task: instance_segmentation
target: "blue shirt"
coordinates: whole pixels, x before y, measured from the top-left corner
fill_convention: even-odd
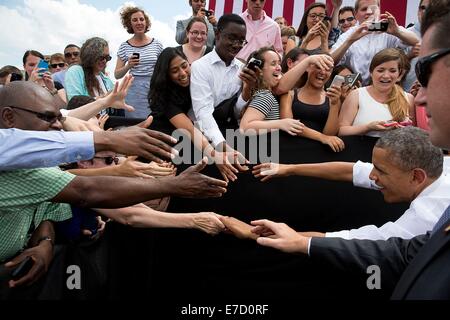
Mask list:
[[[70,163],[82,160],[88,160],[93,158],[95,153],[93,133],[89,131],[83,132],[45,131],[25,131],[17,129],[0,129],[0,171],[48,167],[53,167],[63,163]]]

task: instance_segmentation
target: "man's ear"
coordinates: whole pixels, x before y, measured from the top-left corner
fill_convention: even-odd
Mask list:
[[[417,184],[422,184],[427,178],[428,177],[426,172],[422,169],[420,168],[416,168],[412,170],[412,176],[413,182],[415,182]]]
[[[14,113],[12,108],[8,107],[5,107],[1,109],[1,114],[0,112],[1,118],[1,122],[2,122],[4,127],[7,128],[14,128],[16,123],[16,121]]]

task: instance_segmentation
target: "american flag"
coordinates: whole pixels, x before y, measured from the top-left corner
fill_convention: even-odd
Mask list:
[[[306,7],[307,7],[314,2],[319,2],[326,3],[329,12],[331,12],[332,6],[331,0],[266,0],[264,11],[273,18],[280,16],[283,16],[288,22],[288,23],[296,28],[298,27]],[[417,21],[417,12],[420,0],[381,0],[381,12],[388,11],[394,15],[399,25],[406,26]],[[216,18],[218,18],[225,13],[234,13],[239,14],[246,10],[247,6],[247,0],[209,0],[209,8],[215,11]],[[343,0],[343,6],[354,6],[355,0]]]

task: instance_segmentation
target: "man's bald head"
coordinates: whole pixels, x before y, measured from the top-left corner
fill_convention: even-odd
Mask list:
[[[27,130],[46,131],[51,129],[56,130],[61,130],[61,123],[58,121],[51,123],[42,119],[42,115],[50,116],[60,116],[59,108],[53,96],[44,88],[30,81],[16,81],[8,84],[0,89],[0,126],[3,128],[15,128]],[[35,112],[40,114],[32,113]]]

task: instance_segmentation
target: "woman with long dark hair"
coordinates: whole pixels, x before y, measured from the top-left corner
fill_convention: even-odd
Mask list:
[[[67,70],[65,78],[65,85],[68,101],[74,96],[79,95],[90,96],[94,98],[103,96],[113,89],[114,85],[110,78],[104,73],[107,63],[111,59],[107,40],[97,37],[86,40],[81,49],[81,64],[72,66]],[[124,110],[118,110],[108,109],[107,113],[111,115],[124,115]]]
[[[154,121],[151,128],[171,134],[173,130],[182,129],[187,132],[193,144],[207,156],[215,162],[225,181],[237,179],[236,174],[238,170],[232,166],[228,159],[229,155],[214,149],[203,135],[194,125],[191,119],[193,119],[192,103],[190,93],[190,66],[184,54],[178,49],[169,47],[163,50],[155,66],[155,69],[151,80],[149,98],[150,110],[151,108]]]

